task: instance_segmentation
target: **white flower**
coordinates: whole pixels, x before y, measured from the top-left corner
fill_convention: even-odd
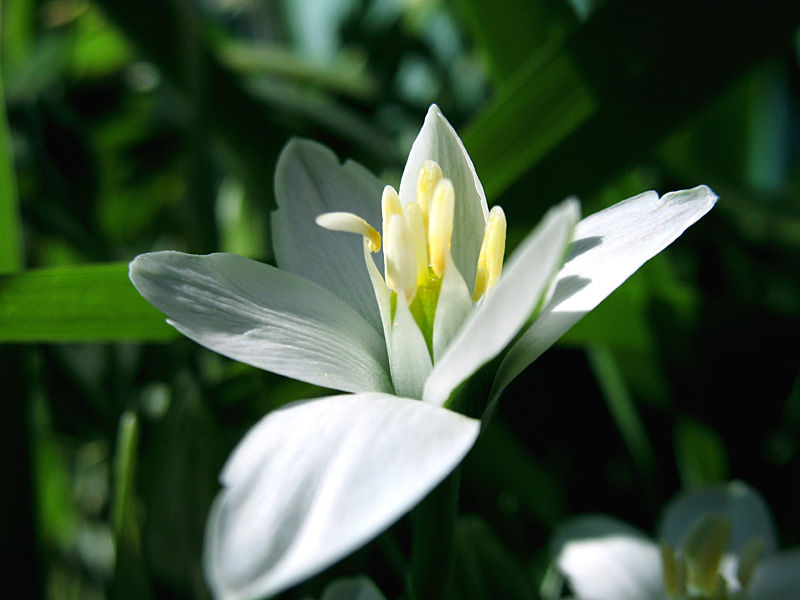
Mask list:
[[[256,425],[235,450],[221,476],[223,487],[209,516],[205,554],[207,577],[219,598],[252,598],[273,594],[307,578],[364,544],[409,510],[453,470],[471,448],[480,430],[480,421],[448,408],[479,414],[511,380],[646,261],[669,244],[712,207],[717,197],[706,187],[659,196],[649,191],[578,222],[578,203],[571,199],[552,209],[503,267],[505,219],[500,208],[488,211],[483,189],[460,139],[435,105],[431,107],[408,159],[397,195],[357,163],[341,163],[329,149],[310,141],[292,140],[281,154],[276,173],[277,210],[272,219],[277,268],[229,254],[194,256],[171,251],[141,255],[131,263],[130,278],[144,297],[169,316],[169,322],[191,339],[230,358],[302,381],[351,393],[301,402],[270,413]],[[488,363],[480,375],[487,386],[477,409],[464,405],[467,380]]]
[[[580,600],[800,600],[800,548],[778,554],[776,536],[769,509],[760,494],[742,482],[734,483],[682,494],[666,506],[658,531],[657,544],[635,528],[608,516],[590,515],[574,519],[556,534],[553,545],[557,565]]]

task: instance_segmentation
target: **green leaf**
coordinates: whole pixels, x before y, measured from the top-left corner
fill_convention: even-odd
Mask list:
[[[725,443],[719,434],[710,427],[699,421],[684,417],[677,422],[674,434],[674,444],[677,466],[683,487],[687,488],[696,487],[723,482],[729,480],[729,472],[728,459]]]
[[[20,269],[23,263],[22,250],[22,232],[19,211],[11,138],[7,121],[4,98],[3,73],[0,66],[0,273],[14,272]],[[0,19],[0,29],[3,23]]]
[[[58,342],[165,341],[177,337],[177,332],[165,323],[164,315],[147,303],[138,293],[128,279],[126,263],[102,264],[27,271],[15,274],[0,275],[0,342]]]
[[[767,12],[754,0],[731,5],[722,19],[715,5],[684,0],[655,4],[624,0],[615,0],[599,8],[586,23],[576,28],[562,44],[531,45],[531,55],[498,90],[494,98],[465,130],[463,137],[490,199],[516,183],[515,193],[502,201],[508,215],[526,214],[535,200],[550,203],[573,193],[586,194],[645,153],[657,141],[759,62],[789,43],[800,18],[794,1],[776,1]],[[757,16],[760,27],[751,26]]]
[[[518,66],[543,47],[558,46],[578,23],[577,16],[571,9],[568,0],[494,0],[490,3],[483,0],[458,0],[456,4],[482,52],[488,60],[491,74],[496,84],[502,83],[514,74]]]

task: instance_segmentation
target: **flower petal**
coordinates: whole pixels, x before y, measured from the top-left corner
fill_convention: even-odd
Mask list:
[[[766,557],[757,567],[750,589],[750,599],[755,600],[800,600],[800,547]]]
[[[453,258],[469,289],[473,289],[478,258],[488,212],[484,191],[469,157],[458,135],[435,104],[429,108],[422,128],[412,147],[402,176],[399,193],[403,206],[416,200],[417,179],[420,166],[426,160],[433,160],[440,165],[444,177],[452,181],[455,191],[455,211],[452,244]]]
[[[526,238],[512,257],[498,282],[481,304],[469,317],[442,357],[435,365],[432,373],[425,385],[424,401],[442,405],[446,402],[453,390],[479,368],[499,354],[532,316],[562,262],[579,214],[579,207],[576,201],[567,201],[550,210],[533,232]]]
[[[433,327],[433,340],[434,360],[438,361],[460,329],[463,323],[473,310],[474,306],[468,289],[461,274],[453,262],[452,257],[448,254],[446,267],[435,312]]]
[[[648,192],[624,201],[582,220],[576,228],[575,241],[566,263],[558,275],[552,298],[534,322],[511,348],[501,364],[493,389],[493,396],[499,394],[511,380],[545,351],[581,318],[596,306],[648,260],[660,252],[713,207],[717,197],[707,186],[700,186],[693,189],[669,193],[659,198],[655,192]]]
[[[391,391],[386,350],[382,337],[353,309],[324,288],[290,273],[233,254],[192,255],[175,252],[158,252],[139,256],[130,265],[130,278],[141,294],[151,303],[170,317],[170,323],[183,334],[200,344],[233,359],[276,373],[325,387],[355,392],[366,391]]]
[[[663,575],[660,548],[636,529],[611,517],[597,515],[577,518],[561,529],[555,537],[553,550],[558,567],[567,577],[576,596],[582,600],[664,600]]]
[[[731,536],[728,546],[728,554],[737,554],[752,537],[759,537],[764,540],[766,553],[774,552],[778,546],[773,522],[768,505],[759,492],[739,480],[723,486],[717,486],[683,493],[670,502],[665,509],[658,530],[658,539],[668,541],[674,548],[679,548],[685,537],[701,517],[710,513],[721,515],[727,518],[731,525]]]
[[[272,232],[276,261],[279,267],[321,285],[352,306],[374,326],[377,331],[381,330],[379,315],[368,276],[364,269],[362,243],[359,236],[324,230],[314,220],[321,214],[331,212],[349,212],[357,215],[379,230],[381,224],[380,201],[384,184],[359,164],[351,161],[341,164],[335,154],[323,145],[308,140],[292,139],[283,150],[276,167],[275,188],[278,209],[272,214]],[[382,254],[378,254],[378,264],[383,265]]]
[[[426,380],[432,369],[432,362],[425,339],[411,313],[409,308],[402,299],[398,297],[390,338],[388,345],[390,366],[393,385],[396,394],[420,400]]]
[[[270,413],[253,428],[235,450],[221,476],[225,488],[216,499],[208,521],[205,550],[205,568],[210,585],[219,598],[254,598],[272,595],[319,572],[370,540],[414,506],[456,467],[475,442],[480,426],[478,421],[425,403],[383,394],[374,393],[330,397],[296,403]]]

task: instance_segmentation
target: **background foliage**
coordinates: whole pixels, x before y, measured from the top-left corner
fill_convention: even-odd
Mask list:
[[[709,183],[722,198],[710,215],[644,268],[507,389],[497,419],[464,464],[453,598],[535,598],[547,579],[547,537],[559,520],[582,511],[608,512],[651,530],[659,508],[679,487],[742,478],[761,490],[772,505],[784,545],[800,543],[800,136],[800,5],[793,1],[757,2],[594,0],[5,0],[0,17],[0,329],[2,505],[2,569],[38,598],[208,598],[200,563],[204,520],[224,458],[244,431],[270,408],[325,391],[233,363],[178,337],[128,283],[126,264],[140,252],[169,248],[194,252],[231,251],[269,262],[273,167],[280,148],[293,134],[317,139],[395,182],[429,102],[437,102],[462,135],[490,198],[508,214],[512,246],[549,206],[570,194],[580,194],[585,215],[645,189],[674,190]],[[364,549],[285,596],[318,595],[325,582],[340,574],[369,572],[389,598],[400,594],[410,534],[407,518]]]

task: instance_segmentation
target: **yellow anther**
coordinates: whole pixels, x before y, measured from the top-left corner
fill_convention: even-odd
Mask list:
[[[417,276],[418,285],[421,286],[426,283],[428,276],[428,263],[426,234],[421,209],[418,203],[412,202],[406,206],[406,219],[409,229],[416,262]]]
[[[428,217],[430,210],[430,206],[437,186],[443,178],[442,170],[438,163],[432,160],[425,160],[420,166],[417,179],[417,191],[416,200],[420,207],[422,214],[424,226],[428,227]]]
[[[498,205],[491,209],[486,225],[484,237],[481,246],[476,273],[475,285],[472,298],[475,303],[490,290],[496,283],[502,271],[506,239],[507,224],[504,212]]]
[[[417,266],[411,234],[408,225],[402,215],[392,214],[387,220],[384,242],[385,273],[387,286],[393,290],[409,304],[417,292]]]
[[[369,241],[369,248],[372,253],[378,252],[381,247],[381,236],[377,231],[362,218],[351,213],[343,212],[333,212],[321,214],[316,218],[316,223],[323,228],[333,231],[355,233],[361,235]]]
[[[689,579],[702,593],[708,595],[713,593],[718,584],[718,571],[730,538],[730,522],[723,515],[709,514],[699,520],[690,530],[684,543],[684,550],[689,570]]]
[[[452,182],[448,179],[442,179],[436,187],[429,210],[428,221],[428,245],[430,265],[437,277],[442,277],[448,255],[450,251],[454,220],[455,193]]]
[[[763,554],[766,546],[765,540],[759,536],[754,536],[746,542],[739,553],[738,567],[736,576],[741,586],[745,588],[749,586],[759,561]]]

